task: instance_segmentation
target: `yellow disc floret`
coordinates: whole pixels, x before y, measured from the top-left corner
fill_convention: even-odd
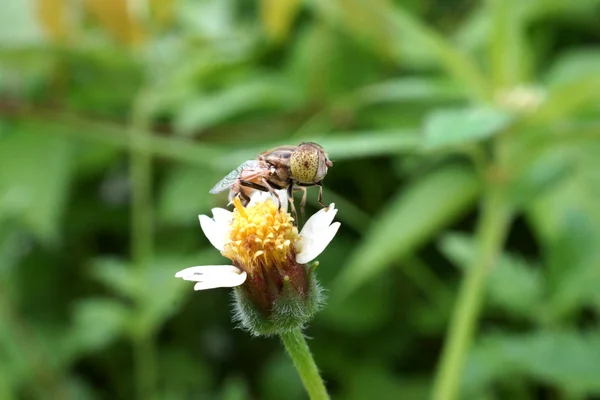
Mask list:
[[[257,268],[273,268],[284,264],[293,251],[295,242],[298,241],[298,232],[293,223],[293,218],[286,212],[278,210],[277,204],[271,199],[246,207],[242,206],[239,198],[234,198],[234,205],[233,218],[229,232],[229,239],[226,243],[222,254],[233,261],[235,265],[245,270],[251,276]]]

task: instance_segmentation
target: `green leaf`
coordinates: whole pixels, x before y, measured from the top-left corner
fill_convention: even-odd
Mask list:
[[[355,0],[349,1],[336,0],[333,5],[329,4],[327,8],[323,7],[324,15],[336,19],[341,18],[343,22],[359,35],[371,39],[372,45],[394,58],[406,63],[407,55],[413,56],[416,49],[419,58],[425,58],[433,65],[440,66],[458,82],[464,84],[467,90],[482,98],[486,96],[488,85],[483,74],[472,59],[438,33],[403,8],[390,1],[380,1],[367,3]]]
[[[250,390],[247,383],[242,377],[232,376],[228,377],[223,385],[220,395],[220,400],[245,400],[251,398],[250,394]]]
[[[359,90],[356,95],[361,102],[369,104],[376,103],[424,101],[439,102],[453,100],[461,100],[465,98],[466,94],[463,87],[451,81],[440,79],[427,78],[416,76],[401,78],[390,80],[367,86]]]
[[[296,399],[300,400],[306,397],[306,392],[296,370],[291,361],[287,356],[282,353],[281,354],[271,358],[266,362],[260,373],[260,398],[268,400],[277,400],[282,398],[282,393],[285,393],[285,398],[292,400]]]
[[[133,314],[126,306],[116,300],[97,298],[87,298],[75,304],[74,315],[74,323],[72,330],[68,336],[68,342],[69,346],[75,354],[79,354],[98,351],[103,349],[116,339],[125,334]]]
[[[339,330],[356,334],[363,334],[366,332],[373,332],[385,325],[386,321],[390,319],[393,314],[393,308],[392,303],[394,288],[392,280],[382,280],[380,281],[372,281],[365,284],[361,288],[360,296],[351,296],[347,298],[342,298],[338,296],[334,296],[327,302],[327,306],[317,315],[316,320],[320,325],[328,326],[330,329]],[[358,308],[362,312],[355,312]]]
[[[139,289],[136,299],[139,303],[142,311],[134,328],[134,335],[144,334],[148,332],[153,332],[171,315],[179,309],[181,301],[185,295],[193,293],[193,284],[174,277],[175,272],[194,265],[204,265],[218,256],[218,252],[212,248],[205,254],[195,254],[188,256],[162,254],[137,276]]]
[[[208,364],[207,358],[199,357],[188,350],[190,349],[174,343],[170,346],[166,345],[161,346],[161,350],[158,355],[160,358],[158,363],[160,384],[163,389],[161,398],[168,399],[184,399],[190,396],[190,393],[194,393],[193,397],[201,399],[208,398],[214,398],[214,393],[211,393],[210,389],[217,378],[216,375],[218,371],[214,367],[214,363]],[[223,340],[223,336],[219,335],[211,341],[207,340],[207,345],[218,343]],[[191,333],[191,337],[198,337],[195,333]]]
[[[189,166],[177,166],[171,170],[161,191],[158,203],[158,215],[161,220],[169,223],[191,225],[197,225],[197,216],[207,211],[211,206],[217,197],[208,193],[210,189],[221,177],[218,173],[214,174],[210,173],[205,169]]]
[[[458,167],[448,167],[427,175],[400,192],[380,214],[367,230],[364,238],[349,257],[349,261],[340,274],[331,293],[335,295],[347,295],[355,290],[366,281],[383,272],[394,261],[410,253],[429,240],[442,229],[454,221],[473,204],[479,191],[479,181],[471,171]]]
[[[377,360],[372,361],[362,362],[360,366],[355,367],[350,376],[344,377],[347,381],[346,394],[343,398],[351,400],[359,400],[369,398],[385,400],[406,399],[426,399],[429,395],[431,382],[419,377],[404,378],[403,379],[389,369],[380,364]]]
[[[294,107],[300,100],[299,93],[283,81],[276,79],[254,79],[230,87],[216,93],[199,97],[182,106],[175,118],[174,124],[176,131],[183,134],[190,135],[244,113],[268,110],[276,110],[283,111]]]
[[[524,166],[516,173],[513,181],[509,183],[507,191],[512,201],[517,204],[525,206],[531,204],[532,201],[557,187],[564,179],[568,179],[571,175],[574,167],[574,163],[571,155],[562,146],[557,148],[553,148],[548,151],[543,150],[538,154],[530,147],[526,149],[524,157],[527,158]],[[537,141],[536,150],[541,148],[543,144]]]
[[[117,293],[127,298],[134,298],[138,285],[133,272],[133,267],[128,263],[123,260],[115,258],[102,258],[94,261],[92,265],[92,275],[98,280]]]
[[[600,369],[600,334],[597,330],[585,333],[571,331],[541,331],[523,335],[511,335],[501,334],[484,337],[473,349],[467,367],[464,384],[466,388],[483,385],[486,380],[488,384],[502,380],[510,380],[522,376],[572,392],[583,395],[600,393],[600,381],[597,376]]]
[[[545,100],[534,114],[530,118],[531,122],[539,125],[548,124],[558,121],[580,114],[591,109],[597,108],[600,97],[600,72],[591,68],[586,68],[578,74],[576,78],[569,78],[563,77],[559,79],[557,84],[550,87]]]
[[[556,319],[570,314],[585,306],[594,305],[600,285],[600,241],[597,235],[597,229],[587,215],[574,211],[569,214],[565,224],[551,244],[548,253],[548,260],[550,295],[548,306],[551,318]]]
[[[426,118],[424,129],[425,137],[425,147],[431,149],[447,146],[452,146],[459,145],[488,138],[498,133],[505,128],[511,123],[512,119],[511,115],[507,112],[496,109],[484,107],[479,107],[475,108],[436,110]]]
[[[539,268],[528,264],[525,260],[508,253],[503,253],[489,274],[487,291],[492,304],[505,310],[509,314],[536,320],[537,316],[544,304],[544,282]],[[473,238],[465,235],[453,233],[445,235],[440,242],[440,247],[443,253],[451,259],[453,263],[463,269],[470,267],[476,252],[476,244]]]
[[[582,76],[588,76],[597,74],[600,69],[600,51],[594,48],[584,49],[586,48],[569,51],[560,55],[546,74],[544,81],[551,87],[564,85],[574,81],[580,80]]]
[[[570,164],[568,175],[547,190],[536,196],[528,206],[527,210],[528,216],[538,236],[548,248],[552,248],[558,237],[563,235],[569,224],[569,220],[574,216],[578,217],[582,214],[592,223],[595,231],[600,230],[600,211],[597,206],[600,201],[600,172],[597,155],[600,150],[600,144],[596,141],[590,141],[572,146],[562,146],[556,149],[555,153],[557,159],[561,159]]]
[[[54,127],[22,122],[17,122],[10,133],[0,137],[0,207],[4,213],[18,217],[22,223],[41,239],[47,241],[55,239],[59,232],[59,224],[63,211],[68,192],[71,175],[71,159],[70,144],[64,138],[54,135],[52,131]]]

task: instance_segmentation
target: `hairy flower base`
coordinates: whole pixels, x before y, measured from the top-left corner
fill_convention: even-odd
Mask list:
[[[276,297],[271,299],[269,312],[265,312],[265,307],[256,303],[258,293],[254,292],[254,285],[244,285],[234,288],[234,303],[235,309],[234,318],[242,328],[248,331],[255,336],[269,336],[289,332],[305,326],[319,310],[324,302],[323,291],[316,279],[314,271],[318,263],[314,262],[311,266],[297,264],[298,272],[302,271],[305,275],[303,280],[307,283],[303,288],[295,287],[294,280],[287,277],[283,279],[281,289]]]

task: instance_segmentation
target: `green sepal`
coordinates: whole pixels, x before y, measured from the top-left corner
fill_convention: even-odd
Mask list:
[[[306,294],[297,290],[287,276],[284,280],[282,290],[272,303],[272,309],[267,313],[259,309],[249,297],[243,286],[235,287],[233,292],[234,312],[233,320],[238,322],[240,327],[249,332],[254,336],[270,336],[293,331],[297,329],[303,329],[307,324],[321,308],[324,302],[323,290],[317,281],[313,266],[305,266],[307,274]]]

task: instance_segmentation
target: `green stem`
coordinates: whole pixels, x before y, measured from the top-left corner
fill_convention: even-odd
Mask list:
[[[301,329],[297,329],[290,332],[280,334],[283,343],[294,364],[308,393],[311,400],[329,399],[327,392],[309,348],[300,330]]]
[[[131,234],[132,239],[131,246],[132,259],[138,273],[139,289],[136,301],[140,320],[144,319],[146,295],[143,283],[147,278],[147,271],[150,266],[153,250],[153,216],[152,193],[152,155],[147,144],[151,140],[148,128],[149,122],[149,115],[146,102],[148,100],[144,91],[141,91],[133,109],[131,134],[130,177],[132,189]],[[152,399],[155,393],[156,373],[156,364],[153,337],[150,332],[137,332],[134,336],[134,353],[137,395],[139,399]]]
[[[476,255],[462,283],[454,309],[433,389],[433,400],[452,400],[458,397],[459,388],[467,354],[471,344],[484,297],[486,280],[488,273],[493,266],[501,251],[510,221],[510,209],[500,189],[492,187],[484,198],[482,213],[477,232],[478,247]]]

